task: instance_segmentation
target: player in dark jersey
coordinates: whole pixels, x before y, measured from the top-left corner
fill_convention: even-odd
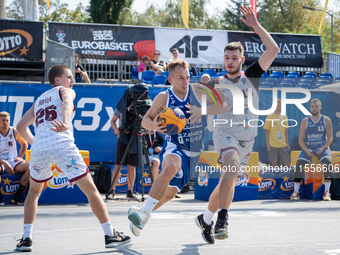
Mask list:
[[[158,116],[163,109],[170,106],[178,106],[185,114],[187,121],[185,128],[178,135],[166,135],[160,156],[162,171],[156,179],[152,186],[148,197],[144,205],[140,210],[138,207],[131,207],[129,211],[130,229],[134,235],[139,236],[141,230],[148,221],[151,212],[173,198],[190,181],[193,171],[189,168],[196,165],[203,148],[203,132],[207,124],[206,116],[190,117],[190,111],[195,107],[201,107],[200,100],[201,90],[196,88],[204,85],[199,84],[189,85],[190,76],[189,72],[188,65],[184,60],[175,60],[169,64],[169,80],[173,87],[161,93],[156,96],[151,107],[145,115],[142,122],[143,127],[149,130],[155,130],[164,133],[166,127],[159,125],[163,122],[158,120]],[[227,110],[228,106],[223,102],[221,107],[209,106],[207,109],[207,114],[216,114]],[[208,104],[215,104],[210,97],[207,101]],[[222,102],[226,101],[221,91]],[[219,110],[214,112],[217,108]]]
[[[312,115],[303,119],[300,126],[299,143],[302,149],[298,157],[296,165],[296,170],[294,173],[294,191],[291,196],[291,200],[299,200],[300,198],[299,194],[300,182],[302,178],[305,165],[309,165],[311,161],[311,157],[316,154],[320,161],[323,165],[323,167],[325,182],[325,189],[323,197],[323,200],[327,201],[331,200],[329,191],[331,182],[331,170],[332,159],[329,147],[333,140],[332,122],[328,117],[320,114],[321,106],[321,101],[318,99],[313,99],[310,103],[310,110]]]
[[[219,183],[210,196],[208,206],[204,214],[198,215],[195,219],[196,224],[200,228],[203,239],[210,244],[214,243],[214,238],[219,239],[224,239],[228,237],[228,210],[233,199],[235,187],[235,183],[238,178],[239,173],[246,165],[253,147],[254,139],[257,134],[257,127],[249,127],[238,123],[244,123],[248,120],[257,119],[256,115],[252,114],[248,107],[246,97],[252,97],[253,106],[257,109],[258,99],[259,78],[270,66],[274,60],[279,50],[278,46],[270,35],[258,22],[255,15],[249,6],[241,6],[240,10],[246,19],[240,18],[241,21],[255,30],[266,48],[266,51],[260,56],[259,60],[252,64],[245,72],[241,71],[241,67],[245,60],[243,45],[239,42],[232,42],[227,45],[224,50],[224,66],[227,74],[211,81],[209,85],[221,88],[225,94],[226,100],[230,110],[217,115],[217,119],[225,119],[238,124],[232,126],[229,124],[215,125],[213,136],[215,149],[219,154],[219,161],[227,169],[231,169],[231,171],[222,171]],[[241,115],[235,115],[233,111],[233,96],[230,90],[224,87],[224,84],[237,86],[244,93],[244,102],[245,114]],[[218,217],[213,234],[213,224],[212,220],[214,215],[218,210]],[[248,93],[251,88],[252,94]]]

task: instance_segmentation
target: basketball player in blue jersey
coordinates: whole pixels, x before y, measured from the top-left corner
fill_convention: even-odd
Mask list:
[[[201,106],[199,99],[201,91],[198,87],[203,86],[199,84],[189,85],[190,76],[188,67],[188,63],[183,60],[177,60],[172,62],[168,65],[169,71],[169,81],[173,86],[166,91],[159,93],[155,98],[151,107],[143,118],[142,125],[145,129],[152,130],[156,130],[162,133],[166,130],[165,126],[161,126],[162,121],[158,121],[159,114],[165,108],[171,106],[175,106],[179,108],[184,112],[187,119],[186,127],[177,135],[166,135],[160,157],[162,167],[162,171],[155,180],[152,186],[148,197],[144,205],[140,210],[138,207],[131,207],[128,213],[128,217],[131,222],[130,229],[134,235],[139,236],[141,228],[143,229],[148,220],[152,211],[157,209],[172,198],[188,184],[193,174],[193,170],[189,167],[197,165],[200,153],[203,148],[203,133],[207,123],[206,116],[200,116],[194,120],[190,119],[190,112],[192,108]],[[219,90],[222,103],[221,107],[216,108],[212,99],[208,99],[207,114],[216,114],[227,110],[228,106],[225,102],[225,98],[223,92]]]
[[[304,166],[311,163],[311,156],[316,155],[319,159],[319,160],[323,165],[325,184],[325,190],[323,196],[323,200],[327,201],[331,201],[329,189],[330,190],[331,181],[332,159],[329,147],[333,140],[333,136],[332,123],[329,117],[320,114],[321,106],[321,101],[318,99],[313,99],[310,103],[310,110],[312,115],[303,119],[300,126],[299,143],[302,149],[298,157],[296,165],[296,170],[294,173],[294,191],[291,196],[291,200],[299,200],[300,198],[299,194],[300,182],[303,176],[303,172]]]
[[[227,45],[224,50],[224,66],[226,71],[226,75],[214,79],[207,84],[213,87],[217,84],[225,94],[227,104],[229,105],[230,110],[217,115],[217,119],[228,120],[228,124],[215,125],[213,133],[214,146],[219,155],[219,163],[223,164],[223,168],[228,170],[222,171],[219,183],[210,196],[208,206],[203,214],[198,215],[195,219],[195,223],[201,230],[201,234],[206,243],[213,244],[217,238],[221,240],[228,237],[228,210],[234,197],[235,185],[241,170],[246,167],[257,133],[257,127],[250,127],[243,123],[249,120],[259,118],[248,109],[247,97],[252,97],[253,106],[258,110],[258,103],[259,99],[257,91],[259,87],[259,82],[261,75],[270,67],[280,49],[268,32],[259,24],[255,15],[251,8],[246,6],[241,6],[240,10],[246,19],[240,18],[241,21],[255,30],[262,41],[266,49],[257,61],[252,64],[243,72],[241,68],[245,60],[243,45],[239,42],[232,42]],[[223,88],[223,84],[232,85],[238,87],[244,93],[244,115],[234,115],[233,110],[233,96],[228,88]],[[218,218],[213,232],[213,224],[212,220],[214,215],[218,210]],[[232,125],[229,123],[236,123]]]

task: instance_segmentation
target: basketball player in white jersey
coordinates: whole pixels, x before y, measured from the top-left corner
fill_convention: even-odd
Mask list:
[[[17,250],[22,251],[32,251],[32,235],[33,223],[36,215],[38,199],[42,190],[44,182],[52,178],[51,167],[53,161],[65,174],[70,182],[75,182],[87,197],[92,210],[98,219],[103,229],[105,236],[105,248],[112,248],[130,242],[130,237],[124,235],[124,234],[113,229],[108,214],[106,207],[80,154],[78,149],[74,143],[72,120],[74,109],[73,102],[75,98],[75,93],[72,88],[74,82],[73,75],[69,67],[64,65],[55,65],[49,71],[48,78],[52,88],[41,95],[20,121],[17,126],[19,132],[31,145],[30,178],[30,186],[29,193],[25,201],[24,224],[24,233],[22,238],[17,246]],[[33,136],[28,127],[35,122],[35,137]]]
[[[23,203],[22,193],[28,185],[29,177],[29,163],[23,160],[28,146],[26,141],[25,141],[14,127],[9,127],[10,121],[10,113],[3,111],[0,114],[0,184],[1,182],[1,175],[5,169],[9,174],[19,173],[23,174],[18,188],[11,201],[12,203],[17,204]],[[17,141],[20,145],[20,151],[18,156],[17,145]],[[2,196],[0,191],[0,205],[2,202]]]
[[[222,171],[219,184],[215,189],[210,196],[208,207],[204,213],[196,217],[195,221],[197,225],[201,230],[202,237],[208,243],[213,244],[215,239],[224,239],[228,237],[228,211],[234,196],[235,185],[241,166],[246,166],[253,146],[254,140],[257,134],[257,128],[242,124],[251,119],[258,119],[256,115],[252,114],[249,109],[247,103],[247,97],[252,97],[252,101],[255,109],[258,109],[258,96],[259,80],[261,76],[270,66],[274,60],[279,50],[278,46],[271,36],[258,22],[254,13],[249,6],[241,6],[240,10],[246,19],[240,19],[243,23],[253,28],[257,33],[265,46],[266,50],[257,61],[252,64],[243,72],[241,68],[245,60],[243,45],[239,42],[232,42],[227,45],[224,50],[224,66],[227,73],[223,76],[213,80],[207,84],[211,86],[215,86],[215,84],[228,84],[236,86],[244,92],[245,104],[244,115],[233,115],[233,96],[230,90],[220,85],[225,94],[227,104],[229,105],[229,110],[221,114],[217,114],[217,119],[229,120],[227,124],[216,125],[214,130],[213,137],[215,149],[219,154],[219,162],[227,169],[231,169],[231,171]],[[213,224],[212,220],[214,215],[218,210],[218,217],[213,234]],[[251,88],[253,94],[248,95],[248,88]],[[235,123],[231,126],[231,122]]]

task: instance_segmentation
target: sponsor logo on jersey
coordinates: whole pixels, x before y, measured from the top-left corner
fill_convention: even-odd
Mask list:
[[[47,186],[52,189],[60,189],[65,187],[69,188],[73,188],[74,187],[74,183],[70,183],[67,177],[66,176],[58,167],[55,166],[51,168],[52,172],[52,178],[47,182]]]

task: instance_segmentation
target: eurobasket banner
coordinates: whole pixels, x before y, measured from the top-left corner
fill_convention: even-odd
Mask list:
[[[322,58],[322,54],[321,37],[313,35],[280,34],[271,34],[271,35],[277,44],[280,50],[271,66],[289,66],[312,67],[321,68],[323,63]],[[244,47],[245,65],[249,65],[258,60],[258,59],[266,49],[259,36],[255,33],[235,32],[228,32],[228,42],[238,41],[241,42]]]
[[[22,21],[6,20],[0,20],[0,56],[2,57],[23,59],[32,60],[42,60],[43,40],[43,22]]]
[[[127,27],[115,25],[85,24],[61,23],[49,22],[49,37],[50,39],[74,48],[76,53],[85,58],[116,60],[135,60],[147,55],[152,58],[155,46],[154,32],[153,28],[135,27]]]

